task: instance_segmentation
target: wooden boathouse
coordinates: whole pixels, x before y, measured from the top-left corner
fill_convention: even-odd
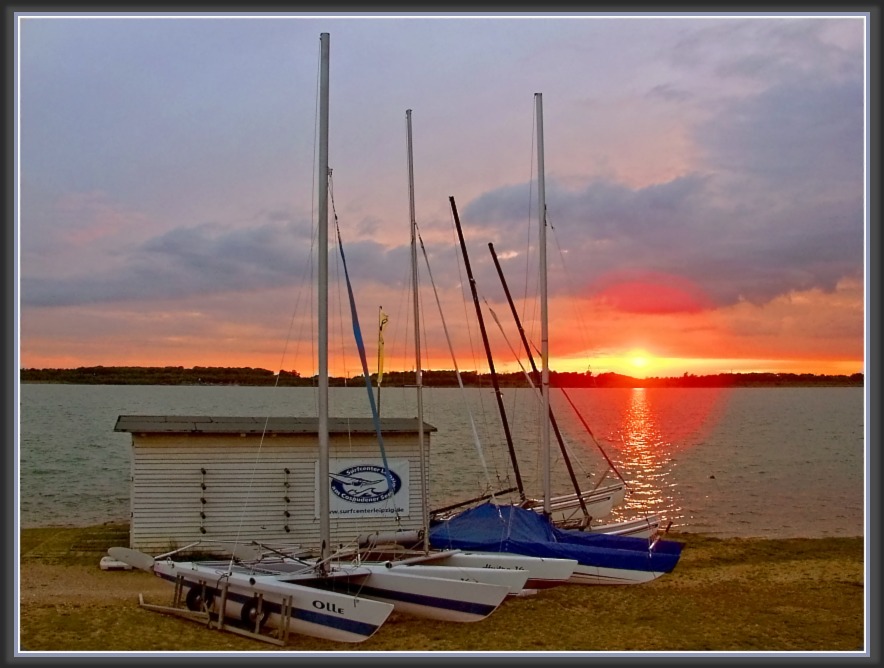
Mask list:
[[[247,543],[252,541],[315,550],[319,543],[319,451],[317,418],[120,415],[113,430],[132,434],[130,548],[157,555],[201,541],[200,551],[208,549],[213,541]],[[383,418],[380,423],[387,465],[386,469],[372,418],[329,418],[329,496],[332,547],[353,545],[359,534],[399,530],[414,530],[422,527],[420,457],[417,418]],[[424,422],[424,445],[429,451],[430,435],[436,428]]]

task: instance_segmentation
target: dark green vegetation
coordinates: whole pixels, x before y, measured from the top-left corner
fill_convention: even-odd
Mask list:
[[[96,366],[71,369],[20,369],[20,380],[24,383],[55,383],[117,385],[181,385],[312,386],[316,384],[316,377],[303,377],[296,371],[281,371],[278,375],[270,370],[248,367],[114,367]],[[676,377],[639,379],[614,373],[600,374],[550,371],[550,382],[553,387],[587,388],[648,387],[762,387],[864,386],[864,374],[858,373],[849,376],[781,373],[729,373],[699,376],[688,374]],[[431,371],[422,372],[422,385],[430,387],[458,387],[455,370]],[[414,372],[391,371],[384,374],[383,382],[384,386],[398,386],[413,385],[415,381]],[[491,387],[490,375],[468,371],[461,374],[464,385],[472,387]],[[500,386],[508,387],[529,387],[524,373],[498,373]],[[330,385],[362,387],[365,381],[361,375],[350,378],[331,378]]]
[[[689,652],[842,652],[861,651],[864,643],[864,551],[863,538],[787,539],[717,539],[694,534],[677,534],[669,537],[686,543],[681,561],[673,572],[644,585],[614,587],[562,586],[525,597],[510,597],[489,619],[472,624],[430,622],[395,613],[371,639],[359,644],[333,643],[295,635],[284,648],[207,628],[201,624],[139,608],[137,595],[143,592],[145,603],[170,604],[173,586],[144,572],[103,572],[97,566],[105,547],[129,544],[125,524],[81,529],[26,529],[21,532],[21,649],[28,651],[130,651],[323,652],[462,651]]]

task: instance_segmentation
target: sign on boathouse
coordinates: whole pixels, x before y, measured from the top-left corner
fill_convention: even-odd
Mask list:
[[[132,434],[130,547],[153,554],[173,550],[202,540],[204,550],[214,541],[300,545],[304,550],[317,548],[319,541],[319,451],[317,418],[269,418],[198,416],[146,416],[120,415],[113,430]],[[358,535],[379,531],[420,529],[422,525],[420,459],[417,418],[382,418],[381,423],[387,467],[381,455],[374,423],[371,418],[329,418],[329,513],[332,545],[352,545]],[[430,433],[437,428],[424,423],[424,446],[429,449]]]

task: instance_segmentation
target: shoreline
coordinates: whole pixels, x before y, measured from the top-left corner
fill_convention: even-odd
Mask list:
[[[487,619],[475,624],[440,623],[394,613],[375,635],[361,644],[334,643],[298,635],[282,648],[141,608],[137,598],[142,594],[146,603],[170,604],[173,586],[143,571],[101,571],[98,560],[110,545],[128,545],[128,523],[76,528],[59,527],[21,530],[20,639],[23,651],[56,651],[149,652],[153,651],[240,652],[616,652],[807,651],[861,652],[865,638],[864,538],[717,538],[687,533],[670,533],[666,538],[686,544],[675,571],[642,585],[610,586],[564,585],[529,596],[511,597]]]
[[[692,536],[720,540],[814,540],[863,538],[864,533],[850,533],[816,536],[800,535],[778,536],[774,537],[761,535],[742,535],[726,534],[722,532],[713,532],[695,531],[673,527],[668,534],[661,531],[661,537],[671,537],[675,540],[679,540],[678,536]],[[127,518],[111,519],[100,522],[81,523],[77,522],[70,523],[60,522],[41,524],[20,525],[17,527],[19,534],[23,532],[52,531],[77,531],[94,532],[99,531],[104,527],[129,528],[131,521]]]

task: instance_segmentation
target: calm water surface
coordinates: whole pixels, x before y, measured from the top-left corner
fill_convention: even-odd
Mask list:
[[[612,474],[603,452],[628,482],[631,492],[612,519],[656,512],[676,529],[719,536],[812,537],[862,535],[864,530],[865,440],[863,388],[777,388],[687,389],[566,389],[585,426],[560,390],[555,390],[551,401],[580,485],[591,485]],[[86,525],[128,519],[131,435],[112,431],[119,415],[315,416],[316,392],[309,388],[150,386],[86,386],[26,383],[20,387],[20,426],[18,447],[19,517],[21,526]],[[488,389],[425,388],[425,420],[438,429],[432,436],[430,501],[434,508],[516,484],[492,390]],[[504,389],[504,399],[520,472],[528,494],[541,494],[541,463],[538,401],[529,389]],[[331,388],[330,409],[332,416],[371,416],[365,388]],[[415,389],[383,387],[379,402],[383,417],[416,417]],[[551,439],[552,481],[554,493],[572,492],[559,444]]]

